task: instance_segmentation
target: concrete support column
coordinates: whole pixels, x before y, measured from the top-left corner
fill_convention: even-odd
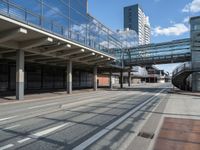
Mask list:
[[[128,85],[130,88],[131,84],[131,72],[129,70],[128,75]]]
[[[192,71],[193,69],[194,73],[192,73],[192,91],[196,92],[200,92],[200,71],[199,73],[200,67],[200,49],[199,45],[200,41],[200,27],[199,29],[200,23],[200,17],[194,17],[190,19],[191,35],[190,34],[191,40],[191,45],[192,61],[191,59],[192,65]]]
[[[109,86],[111,90],[113,87],[112,83],[113,85],[112,80],[112,71],[110,71],[109,80]]]
[[[192,76],[192,91],[195,92],[199,92],[200,90],[200,72],[196,72],[198,73],[193,73]]]
[[[72,61],[70,60],[68,60],[67,65],[67,93],[70,94],[72,93]]]
[[[16,59],[16,99],[19,100],[23,100],[24,98],[24,51],[22,50],[17,50]]]
[[[94,66],[93,71],[93,90],[96,91],[97,91],[97,66]]]
[[[120,88],[123,88],[123,70],[121,70],[120,75]]]

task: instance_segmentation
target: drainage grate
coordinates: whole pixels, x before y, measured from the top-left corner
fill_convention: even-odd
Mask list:
[[[138,136],[149,139],[153,139],[154,135],[154,133],[140,132],[139,132],[137,136]]]

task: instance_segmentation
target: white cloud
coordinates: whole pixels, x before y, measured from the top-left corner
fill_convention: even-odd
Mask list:
[[[193,0],[192,2],[187,4],[182,10],[182,12],[188,12],[195,13],[200,12],[200,0]]]
[[[152,32],[154,36],[162,35],[167,36],[178,36],[183,34],[189,31],[189,29],[186,25],[182,23],[177,23],[179,24],[174,24],[173,26],[164,28],[159,26],[153,29],[153,32]]]
[[[190,19],[189,15],[188,17],[187,17],[183,19],[183,23],[188,23]]]
[[[170,24],[176,24],[176,22],[172,20],[170,20]]]

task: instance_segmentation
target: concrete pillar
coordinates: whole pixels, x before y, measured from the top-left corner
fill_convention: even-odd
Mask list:
[[[123,70],[121,70],[120,75],[120,88],[123,88]]]
[[[109,80],[110,83],[109,84],[110,89],[112,89],[113,88],[112,83],[113,85],[112,80],[112,71],[110,71]]]
[[[198,71],[197,73],[193,73],[192,76],[192,91],[195,92],[199,92],[200,90],[200,74]]]
[[[128,85],[130,88],[131,84],[131,72],[129,70],[128,75]]]
[[[24,98],[24,51],[22,50],[17,50],[16,59],[16,99],[19,100],[23,100]]]
[[[191,35],[190,34],[191,38],[191,47],[192,59],[191,63],[192,61],[192,70],[195,71],[193,74],[192,72],[192,91],[196,92],[200,92],[200,72],[196,72],[198,71],[200,70],[200,50],[199,46],[200,40],[200,17],[194,17],[190,19]]]
[[[93,71],[93,90],[96,91],[97,91],[97,66],[94,66]]]
[[[67,93],[70,94],[72,93],[72,61],[70,60],[68,60],[67,65]]]

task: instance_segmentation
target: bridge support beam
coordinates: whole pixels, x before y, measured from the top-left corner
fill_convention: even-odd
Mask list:
[[[72,94],[72,60],[68,60],[67,65],[67,92],[68,94]]]
[[[93,90],[96,91],[97,91],[98,86],[97,83],[97,66],[94,66],[93,71]]]
[[[121,70],[120,75],[120,88],[123,88],[123,70]]]
[[[192,91],[195,92],[199,92],[200,90],[200,74],[198,71],[197,73],[193,73],[192,76]]]
[[[16,66],[16,99],[19,100],[23,100],[24,98],[24,51],[22,50],[17,50]]]
[[[112,71],[110,71],[109,80],[109,87],[112,91],[113,87],[113,86],[112,83],[113,85],[112,80]]]
[[[129,70],[128,75],[128,86],[131,87],[131,72]]]
[[[199,46],[200,40],[200,29],[198,27],[200,24],[200,17],[193,17],[195,18],[191,18],[190,22],[191,32],[190,34],[191,38],[191,44],[192,60],[192,70],[195,71],[194,73],[193,71],[192,78],[192,91],[195,92],[200,92],[200,72],[196,72],[200,70],[200,44]]]

